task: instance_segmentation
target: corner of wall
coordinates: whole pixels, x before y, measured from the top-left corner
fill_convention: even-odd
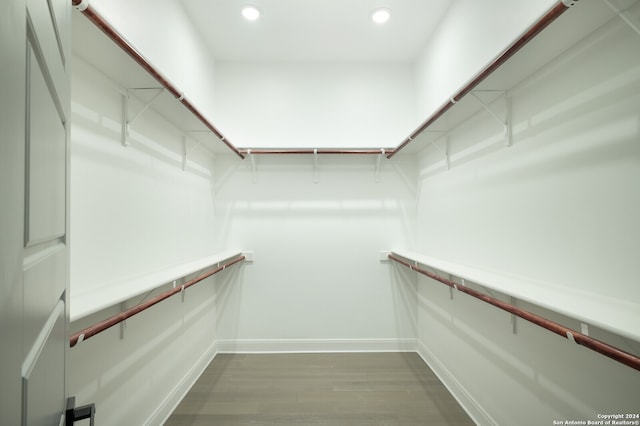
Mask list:
[[[498,424],[480,405],[466,389],[427,346],[424,342],[418,340],[417,345],[417,353],[436,375],[460,405],[476,424],[480,426],[485,425],[496,425]]]
[[[179,404],[207,367],[213,360],[218,353],[218,342],[214,341],[212,345],[204,352],[198,360],[186,373],[183,377],[167,395],[160,405],[154,411],[144,423],[146,425],[156,425],[163,424],[175,410]]]

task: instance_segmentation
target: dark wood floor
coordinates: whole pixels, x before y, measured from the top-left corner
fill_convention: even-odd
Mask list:
[[[218,354],[168,420],[165,426],[248,425],[362,426],[366,425],[403,426],[448,425],[457,426],[474,424],[417,354],[413,353],[345,353],[341,354]]]

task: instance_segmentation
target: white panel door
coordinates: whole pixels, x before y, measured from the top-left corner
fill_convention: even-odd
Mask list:
[[[70,51],[69,25],[71,4],[69,0],[3,0],[0,9],[1,30],[0,54],[9,60],[3,64],[0,102],[2,117],[2,162],[0,170],[2,212],[1,223],[1,304],[2,359],[9,362],[2,367],[1,388],[3,402],[1,415],[3,424],[41,425],[60,425],[66,405],[66,353],[68,346],[68,250],[67,243],[68,221],[67,180],[70,82],[67,58]]]
[[[0,269],[0,416],[4,425],[19,425],[21,420],[21,368],[23,361],[22,329],[23,315],[23,291],[24,201],[25,129],[25,104],[26,18],[24,0],[0,0],[0,7]]]

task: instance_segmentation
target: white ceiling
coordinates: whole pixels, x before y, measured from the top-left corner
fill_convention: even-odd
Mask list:
[[[224,61],[279,62],[414,62],[449,6],[455,0],[250,0],[246,2],[235,0],[182,0],[185,8],[197,29],[202,35],[217,60]],[[392,10],[391,18],[385,25],[375,24],[370,18],[371,11],[380,7],[386,7]],[[260,19],[252,22],[242,18],[241,9],[246,4],[256,5],[261,11]]]

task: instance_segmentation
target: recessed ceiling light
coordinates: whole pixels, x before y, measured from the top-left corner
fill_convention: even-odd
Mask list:
[[[382,24],[388,21],[390,17],[391,11],[390,9],[386,8],[379,8],[372,11],[371,16],[372,19],[375,23]]]
[[[242,8],[242,15],[248,20],[249,20],[253,21],[258,19],[260,15],[260,13],[259,9],[254,6],[248,5],[247,5]]]

